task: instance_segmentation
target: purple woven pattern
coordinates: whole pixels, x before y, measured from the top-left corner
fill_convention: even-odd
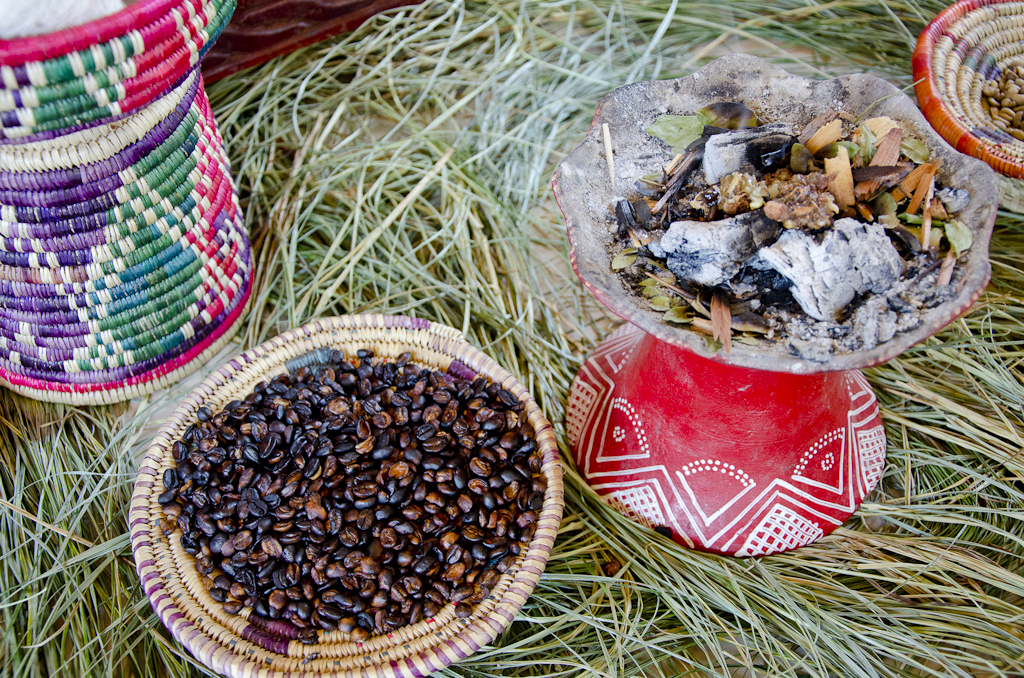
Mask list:
[[[200,78],[196,77],[190,85],[183,98],[169,116],[156,125],[139,140],[111,157],[98,162],[71,169],[61,169],[39,172],[0,171],[0,188],[19,190],[43,190],[70,187],[84,183],[95,182],[124,170],[140,160],[161,144],[179,127],[192,105],[198,91]],[[39,220],[19,217],[19,221],[37,221]],[[63,130],[57,135],[71,133],[72,130]]]
[[[28,216],[36,219],[41,215],[73,212],[77,215],[101,213],[120,203],[114,191],[125,185],[123,170],[97,180],[68,187],[45,190],[0,190],[0,203],[8,207],[3,211],[17,220],[20,216]],[[180,162],[198,146],[203,147],[211,145],[213,137],[202,115],[189,131],[189,135],[181,145],[169,152],[164,148],[167,158],[148,170],[147,182],[152,188],[155,174],[162,171],[167,172],[167,162]],[[12,224],[4,227],[7,232],[16,227]],[[45,208],[56,211],[47,212],[38,208]],[[18,229],[25,229],[25,225],[18,224]],[[191,109],[198,113],[198,106]],[[139,181],[142,177],[137,177],[133,181]],[[38,223],[30,220],[29,224]]]
[[[251,254],[248,239],[232,218],[228,223],[238,234],[241,245],[240,252],[242,263],[243,277],[240,287],[226,308],[216,316],[208,320],[199,315],[187,324],[191,334],[189,338],[157,356],[128,366],[85,372],[68,373],[62,370],[56,371],[47,363],[24,357],[21,364],[12,363],[4,352],[0,352],[0,365],[11,372],[27,377],[46,381],[70,384],[116,383],[145,373],[188,352],[190,348],[200,343],[211,334],[219,329],[223,322],[244,304],[249,295],[251,284]]]
[[[0,266],[9,267],[0,271],[0,276],[37,283],[43,283],[38,277],[41,269],[62,268],[60,275],[66,279],[85,280],[95,276],[94,269],[88,269],[90,264],[101,264],[110,268],[114,260],[129,264],[125,257],[115,257],[109,252],[84,248],[40,255],[34,252],[12,252],[0,251]],[[169,213],[140,232],[138,243],[139,249],[162,242],[165,250],[190,232],[200,232],[206,228],[196,208],[202,199],[200,195],[190,193]],[[222,204],[226,202],[232,187],[229,179],[218,165],[212,168],[214,176],[203,179],[214,183],[204,187],[205,194],[212,202]],[[137,261],[138,252],[127,255]],[[185,214],[185,219],[178,220],[177,213]]]
[[[172,275],[186,266],[193,260],[194,256],[189,250],[182,250],[172,258],[156,269],[142,276],[105,290],[102,295],[95,293],[73,293],[44,297],[0,294],[0,309],[9,313],[11,309],[37,313],[64,312],[97,306],[105,306],[144,292],[156,285],[167,276]]]
[[[39,296],[53,296],[102,290],[107,287],[107,280],[96,276],[96,271],[85,266],[78,266],[60,270],[61,283],[48,283],[41,279],[39,270],[32,268],[10,267],[0,268],[0,294]],[[155,269],[177,254],[177,243],[172,242],[168,247],[116,275],[117,285],[126,282]],[[207,187],[201,192],[213,204],[230,204],[234,210],[233,188],[225,167],[218,165],[211,165],[216,172],[213,189],[217,193],[211,197]],[[198,200],[190,195],[181,209],[187,215],[191,213]],[[186,216],[191,223],[193,216]]]
[[[453,360],[449,366],[447,371],[451,374],[462,379],[472,380],[476,378],[476,373],[458,360]]]
[[[8,306],[0,306],[0,328],[14,329],[27,321],[38,326],[35,332],[40,337],[52,336],[65,337],[92,332],[86,323],[76,322],[81,319],[75,310],[69,311],[68,318],[73,318],[75,322],[57,322],[58,317],[47,314],[40,316],[29,310],[24,300],[33,298],[22,297],[20,301]],[[190,237],[193,245],[184,245],[180,242],[174,242],[157,256],[177,260],[177,254],[173,257],[165,257],[166,252],[174,253],[179,252],[186,254],[185,263],[205,258],[200,256],[200,250],[208,252],[205,257],[221,249],[229,239],[233,240],[234,232],[223,227],[225,220],[231,217],[228,210],[222,210],[215,218],[211,225],[208,221],[210,214],[197,220],[197,231]],[[106,315],[104,317],[114,318],[119,305],[113,301],[102,304]],[[156,272],[159,268],[149,264],[155,256],[136,265],[148,271]],[[152,280],[154,276],[146,274],[139,277],[144,280]],[[121,299],[132,299],[122,294],[118,294]],[[28,283],[34,287],[44,287],[43,285]],[[119,285],[112,289],[116,290],[123,286]],[[179,267],[172,270],[177,271]]]
[[[10,237],[44,242],[92,231],[100,230],[111,224],[113,214],[110,210],[122,204],[116,193],[110,193],[87,202],[47,209],[34,209],[7,207],[0,207],[0,212],[13,219],[0,222],[0,234]],[[200,155],[216,144],[205,125],[194,128],[194,134],[200,137],[193,146],[191,135],[184,146],[175,151],[186,160],[197,148]],[[47,214],[76,215],[58,220],[37,223],[18,221],[18,216],[39,219]],[[33,251],[36,243],[27,243],[23,246],[5,247],[13,251]],[[120,174],[101,180],[105,182],[116,182],[115,190],[124,185]],[[173,187],[168,183],[173,175],[166,178],[156,191],[166,187],[168,194]],[[143,179],[155,179],[158,169],[154,168]],[[66,245],[56,244],[55,249],[43,248],[49,251],[64,249]],[[97,186],[96,182],[83,186]]]
[[[0,190],[0,203],[17,207],[47,207],[66,206],[85,201],[93,200],[120,187],[123,183],[118,175],[114,174],[97,181],[66,188],[35,190],[22,190],[6,189]]]
[[[93,229],[85,233],[34,241],[21,239],[3,240],[0,250],[0,264],[25,268],[65,266],[81,266],[96,262],[109,260],[110,256],[94,248],[107,243],[105,229]],[[217,182],[210,188],[206,188],[207,195],[219,189],[225,193],[231,189],[230,179],[219,164],[219,156],[216,149],[204,149],[201,156],[189,161],[196,164],[195,170],[202,172],[196,184]],[[136,224],[129,236],[116,235],[112,242],[120,242],[128,238],[134,238],[134,250],[143,247],[179,224],[184,224],[185,220],[179,220],[175,212],[171,211],[149,224],[141,227]],[[193,210],[199,196],[191,189],[174,208],[180,213],[186,215]],[[168,177],[166,188],[159,193],[172,194],[172,188],[179,191],[180,196],[188,186],[189,177],[179,186],[172,186],[175,181],[175,177]],[[38,253],[41,248],[45,256]]]
[[[45,298],[60,297],[106,291],[109,287],[105,279],[100,279],[77,282],[54,284],[47,284],[5,279],[0,279],[0,295],[12,297],[38,297]],[[149,259],[118,273],[115,287],[135,280],[158,268],[166,265],[185,249],[176,243]]]
[[[200,263],[196,258],[182,258],[178,265],[159,270],[152,275],[126,286],[118,286],[115,290],[120,291],[120,287],[131,287],[131,294],[119,293],[118,298],[99,304],[83,305],[73,309],[40,311],[33,308],[38,302],[48,302],[52,300],[0,298],[0,335],[15,340],[18,336],[10,331],[19,324],[40,326],[33,336],[34,346],[52,348],[75,348],[89,346],[88,336],[95,331],[88,323],[101,321],[108,323],[140,306],[146,305],[164,308],[174,303],[170,296],[184,292],[192,292],[198,286],[191,281],[211,280],[232,267],[230,246],[233,242],[225,238],[221,230],[211,242],[217,246],[217,251],[183,281],[174,282],[173,276],[188,265]],[[59,325],[62,333],[55,338],[44,328]],[[81,332],[70,334],[77,327]]]
[[[85,348],[93,349],[81,336],[68,340],[51,338],[49,342],[60,342],[81,344],[75,347],[65,346],[54,348],[26,344],[8,336],[6,330],[0,330],[0,354],[13,352],[18,354],[20,363],[24,365],[29,364],[28,358],[34,359],[33,367],[59,372],[63,361],[77,361],[81,357],[76,351]],[[96,355],[107,357],[121,355],[128,351],[135,353],[149,347],[152,343],[162,341],[182,328],[182,321],[173,317],[162,322],[150,316],[145,329],[149,333],[144,340],[132,336],[126,343],[111,342],[104,345]],[[232,296],[231,287],[237,287],[233,294],[237,295],[244,284],[245,271],[239,269],[230,280],[224,280],[199,290],[202,295],[198,301],[183,307],[179,301],[178,312],[187,308],[192,318],[190,322],[194,325],[202,315],[212,315],[211,311],[223,296]]]

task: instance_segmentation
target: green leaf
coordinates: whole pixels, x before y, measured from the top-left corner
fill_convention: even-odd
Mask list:
[[[613,271],[620,270],[632,265],[636,260],[637,248],[626,248],[617,254],[613,259],[611,266]]]
[[[973,235],[971,231],[963,222],[954,219],[947,222],[945,228],[946,236],[956,256],[969,249],[973,243]]]
[[[897,209],[897,204],[891,193],[886,192],[877,197],[872,203],[872,207],[877,215],[895,214]]]
[[[653,125],[647,128],[647,133],[672,147],[673,151],[677,153],[683,153],[688,146],[702,135],[704,126],[708,123],[708,117],[699,114],[689,116],[661,115]]]
[[[641,289],[643,296],[650,299],[659,296],[663,296],[663,292],[660,286],[654,285],[653,286],[643,287]]]
[[[861,135],[860,151],[861,161],[864,166],[868,166],[876,151],[875,136],[871,129],[866,125],[861,125],[860,129]]]
[[[680,324],[686,324],[690,323],[692,319],[692,315],[686,306],[678,306],[671,309],[664,314],[663,319],[665,321]]]
[[[728,129],[739,129],[759,126],[760,122],[754,112],[744,104],[736,102],[717,102],[699,109],[696,114],[705,118],[705,124]]]
[[[717,352],[723,348],[722,342],[716,339],[709,335],[703,335],[703,339],[707,349],[713,353]]]
[[[647,278],[637,283],[642,287],[648,287],[658,285],[658,281],[652,278]]]
[[[649,301],[653,310],[658,311],[668,311],[672,306],[671,301],[668,297],[662,296],[656,296]]]
[[[901,152],[905,155],[912,161],[918,164],[927,163],[930,157],[930,152],[926,145],[921,140],[910,138],[904,138],[901,143]]]

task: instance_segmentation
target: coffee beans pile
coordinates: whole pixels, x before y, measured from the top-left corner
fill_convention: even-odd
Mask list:
[[[1014,62],[1002,69],[999,79],[986,81],[982,88],[982,105],[996,126],[1020,140],[1024,142],[1024,62]]]
[[[374,365],[371,351],[361,350],[356,366],[339,351],[332,352],[329,364],[281,376],[215,414],[205,407],[171,450],[177,467],[163,472],[164,535],[180,529],[182,547],[191,554],[212,598],[234,615],[245,606],[264,619],[287,620],[300,629],[299,639],[315,643],[318,630],[341,630],[357,641],[435,616],[446,603],[456,603],[455,614],[465,618],[487,595],[533,537],[546,487],[535,435],[513,393],[480,377],[472,381],[413,365],[408,354]]]

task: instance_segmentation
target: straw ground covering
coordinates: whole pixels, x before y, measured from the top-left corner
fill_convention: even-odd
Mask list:
[[[909,87],[910,57],[918,32],[943,7],[939,2],[843,0],[833,2],[726,0],[704,4],[660,0],[477,3],[435,1],[376,18],[351,35],[312,47],[216,84],[210,93],[239,184],[256,255],[253,303],[233,353],[320,315],[366,312],[408,314],[452,325],[521,379],[564,438],[564,402],[574,372],[611,323],[568,272],[567,246],[548,182],[553,167],[585,133],[600,95],[628,81],[684,75],[718,54],[741,49],[769,57],[794,72],[819,77],[867,70]],[[566,515],[546,573],[517,621],[496,643],[442,674],[485,676],[1020,676],[1024,673],[1024,489],[1022,347],[1024,330],[1024,218],[1004,212],[992,240],[993,284],[974,310],[939,335],[868,375],[883,405],[890,455],[880,488],[847,524],[812,547],[760,560],[734,560],[690,552],[613,514],[566,468]],[[139,453],[173,405],[201,374],[169,391],[123,406],[79,409],[35,403],[5,392],[0,395],[0,676],[179,676],[205,673],[160,628],[137,582],[126,529],[126,511]]]

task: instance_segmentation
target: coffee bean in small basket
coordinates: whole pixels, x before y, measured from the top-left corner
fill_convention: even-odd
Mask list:
[[[258,385],[253,393],[215,413],[204,407],[171,451],[177,466],[163,473],[164,490],[158,500],[166,516],[164,533],[180,530],[182,547],[195,557],[196,567],[214,600],[232,614],[248,608],[259,618],[287,621],[299,628],[302,641],[316,642],[318,630],[341,630],[356,642],[432,617],[450,602],[462,618],[488,595],[533,537],[546,488],[535,436],[515,395],[482,378],[469,380],[417,366],[407,352],[394,360],[375,361],[371,351],[362,350],[352,362],[340,351],[332,351],[330,364],[304,368]]]

